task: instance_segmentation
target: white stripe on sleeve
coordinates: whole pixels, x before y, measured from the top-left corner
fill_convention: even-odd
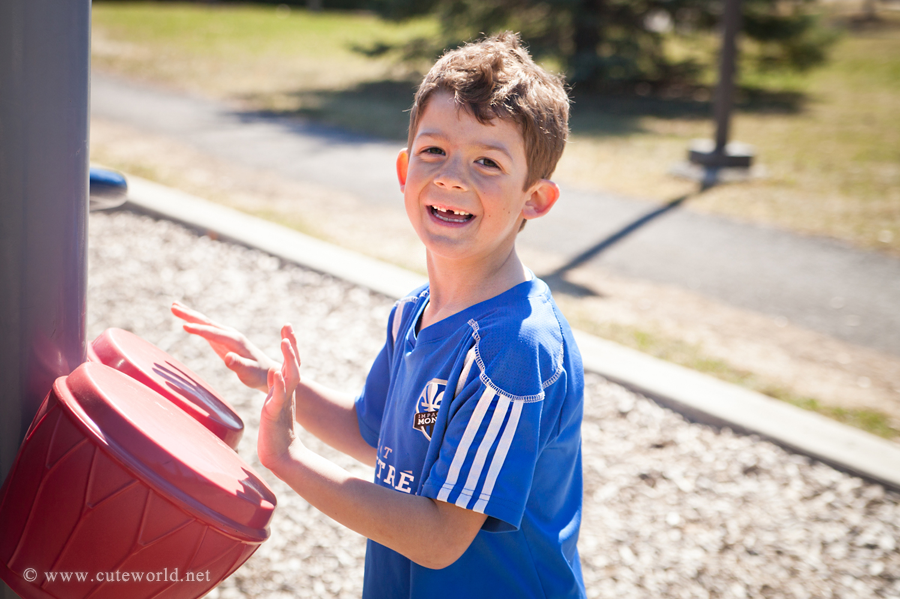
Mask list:
[[[491,420],[483,438],[480,443],[465,484],[455,504],[459,507],[466,508],[477,486],[489,452],[493,445],[509,409],[510,399],[500,395]]]
[[[403,315],[403,310],[404,304],[399,304],[394,312],[392,326],[392,343],[396,348],[397,341],[397,337],[399,333],[401,323]]]
[[[477,512],[483,513],[490,498],[495,483],[499,475],[512,442],[523,407],[523,402],[515,401],[513,406],[509,421],[506,426],[496,451],[494,455],[484,484],[478,501],[472,509]]]
[[[458,397],[466,382],[473,363],[474,363],[476,355],[475,345],[468,352],[466,356],[462,372],[458,381],[454,397]]]
[[[486,387],[470,418],[461,440],[457,448],[445,481],[436,499],[446,502],[449,495],[458,480],[460,472],[472,443],[495,394],[492,388]]]

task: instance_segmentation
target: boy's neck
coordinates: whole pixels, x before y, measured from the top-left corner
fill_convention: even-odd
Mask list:
[[[421,328],[425,328],[471,306],[494,297],[529,279],[530,275],[513,247],[508,254],[487,262],[477,261],[462,264],[455,261],[447,261],[428,253],[427,262],[429,281],[429,302],[422,317]]]

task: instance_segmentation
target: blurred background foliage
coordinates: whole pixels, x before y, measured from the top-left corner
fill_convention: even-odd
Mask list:
[[[536,58],[555,60],[566,73],[570,82],[592,88],[619,87],[624,84],[650,83],[656,86],[699,82],[710,55],[697,52],[672,52],[666,44],[686,46],[698,34],[714,30],[719,23],[724,4],[721,0],[370,0],[367,5],[386,19],[402,20],[425,14],[436,14],[442,27],[439,38],[415,40],[400,48],[380,47],[372,51],[400,50],[404,57],[412,58],[425,54],[436,56],[442,49],[457,46],[484,33],[491,33],[507,29],[520,32]],[[822,63],[838,35],[815,10],[814,0],[743,0],[743,32],[752,42],[750,63],[759,70],[785,69],[802,71]]]
[[[369,10],[386,20],[401,22],[426,16],[438,19],[440,34],[419,37],[399,43],[378,41],[355,49],[369,56],[393,55],[408,66],[435,59],[447,48],[452,48],[483,35],[509,29],[520,33],[534,56],[545,63],[556,64],[573,84],[600,90],[647,83],[656,87],[678,84],[710,83],[702,80],[711,60],[710,48],[694,43],[698,35],[716,30],[725,2],[719,0],[286,0],[261,0],[242,4],[265,4],[319,10]],[[823,63],[838,37],[838,30],[828,24],[817,9],[817,0],[743,0],[743,32],[750,42],[746,64],[761,71],[786,70],[804,71]],[[209,0],[200,0],[197,4],[228,4]]]

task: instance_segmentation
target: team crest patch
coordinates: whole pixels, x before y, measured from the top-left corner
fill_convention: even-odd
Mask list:
[[[416,406],[416,412],[414,416],[413,428],[420,431],[430,441],[433,430],[444,394],[447,381],[437,379],[433,379],[426,384],[419,397]]]

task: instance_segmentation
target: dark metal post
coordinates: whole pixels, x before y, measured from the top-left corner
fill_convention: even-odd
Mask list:
[[[723,31],[718,85],[715,96],[714,113],[716,124],[716,135],[712,148],[707,140],[694,141],[690,149],[689,156],[690,162],[713,169],[724,168],[750,168],[752,160],[752,150],[744,144],[728,144],[731,115],[734,103],[735,69],[737,54],[737,39],[741,26],[741,0],[724,0],[722,23]]]
[[[717,127],[715,153],[724,154],[729,135],[730,119],[733,106],[734,90],[734,80],[736,56],[736,38],[741,28],[741,0],[725,0],[723,19],[723,34],[719,78],[715,101],[715,118]]]
[[[87,247],[90,30],[91,0],[3,0],[0,4],[0,479],[6,479],[27,426],[56,377],[67,374],[84,359],[86,311],[86,251]],[[16,596],[0,583],[0,597],[11,598]]]

